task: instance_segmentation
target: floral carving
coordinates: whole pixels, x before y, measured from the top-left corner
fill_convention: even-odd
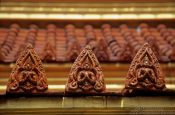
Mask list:
[[[86,46],[86,47],[80,54],[75,61],[71,69],[65,91],[67,92],[82,93],[95,93],[102,92],[106,89],[104,81],[103,76],[102,70],[96,57],[92,51],[90,47],[91,46]]]
[[[165,88],[165,83],[164,78],[161,71],[160,66],[157,59],[155,55],[151,49],[148,43],[145,43],[142,48],[138,51],[132,62],[130,67],[129,70],[126,81],[125,88],[128,89],[133,89],[150,90],[161,90]]]
[[[17,61],[15,66],[14,66],[10,76],[9,81],[7,87],[7,93],[33,93],[44,92],[48,87],[47,83],[47,79],[45,75],[44,69],[43,68],[42,63],[39,57],[34,50],[31,45],[28,45],[26,49],[22,52]]]

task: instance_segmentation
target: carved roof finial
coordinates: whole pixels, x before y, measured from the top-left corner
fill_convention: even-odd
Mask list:
[[[160,65],[155,55],[151,49],[151,48],[148,43],[145,43],[141,49],[139,50],[131,63],[127,76],[126,80],[125,89],[132,90],[138,89],[141,90],[149,90],[153,91],[158,90],[163,90],[165,87],[165,81],[161,70]]]
[[[93,50],[96,56],[99,61],[108,61],[109,59],[109,53],[106,42],[105,43],[104,39],[99,39],[96,45],[96,46]]]
[[[42,59],[47,62],[55,61],[56,59],[56,53],[54,45],[50,44],[52,43],[48,41],[45,45],[43,52]]]
[[[33,48],[32,44],[28,43],[27,46],[26,50],[27,49],[33,49]]]
[[[68,43],[67,54],[67,59],[71,61],[75,61],[75,60],[79,54],[80,52],[81,47],[80,46],[77,40],[75,40],[73,41]]]
[[[47,79],[45,75],[45,72],[43,68],[42,63],[39,57],[34,50],[31,44],[28,44],[26,48],[21,54],[17,60],[15,66],[14,66],[9,79],[6,92],[9,93],[20,93],[24,94],[29,93],[37,93],[44,92],[48,87],[47,83]]]
[[[96,57],[92,51],[90,47],[91,46],[86,46],[85,48],[79,55],[75,61],[71,69],[69,76],[68,81],[66,85],[65,92],[68,93],[81,93],[85,94],[92,93],[99,93],[105,91],[106,87],[104,82],[102,70]]]
[[[90,46],[91,45],[86,45],[85,48],[87,50],[92,50]]]

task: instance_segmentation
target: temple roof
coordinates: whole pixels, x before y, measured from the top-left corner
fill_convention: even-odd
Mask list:
[[[150,25],[147,23],[141,23],[134,27],[127,24],[113,25],[109,23],[103,23],[99,26],[95,26],[91,24],[86,24],[79,26],[72,24],[66,24],[63,26],[59,26],[59,23],[49,24],[43,27],[38,24],[34,25],[29,23],[27,27],[24,27],[19,24],[12,24],[8,27],[0,27],[0,58],[1,62],[15,62],[15,61],[26,44],[29,43],[33,45],[40,58],[46,62],[71,62],[75,60],[77,56],[85,45],[90,45],[92,48],[99,61],[106,62],[130,62],[135,55],[139,48],[146,42],[148,42],[155,53],[158,59],[162,62],[168,62],[175,61],[175,53],[174,55],[175,41],[174,39],[175,35],[175,29],[168,25],[162,23],[154,25]]]

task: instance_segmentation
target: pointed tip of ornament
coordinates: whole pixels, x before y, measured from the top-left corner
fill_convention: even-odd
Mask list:
[[[86,45],[85,48],[87,50],[92,50],[91,46],[90,45]]]
[[[30,44],[27,44],[27,49],[32,49],[33,48],[32,44],[28,43]]]
[[[147,46],[148,48],[150,46],[148,42],[147,42],[143,44],[143,47]]]

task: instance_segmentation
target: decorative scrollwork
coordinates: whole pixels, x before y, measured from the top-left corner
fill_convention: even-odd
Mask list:
[[[31,45],[28,45],[27,47],[21,54],[17,61],[15,66],[14,66],[10,76],[9,81],[7,87],[7,93],[34,93],[41,92],[45,91],[48,87],[47,83],[47,79],[45,75],[44,69],[43,68],[42,63],[40,59],[34,50]]]
[[[142,48],[138,51],[132,62],[130,67],[128,73],[125,86],[126,89],[133,89],[150,90],[163,90],[165,87],[165,83],[164,78],[161,71],[160,66],[157,59],[155,55],[151,49],[148,43],[145,43]]]
[[[80,54],[75,61],[71,69],[69,76],[68,81],[66,85],[65,91],[67,92],[86,93],[103,92],[104,91],[106,87],[104,82],[102,70],[97,59],[91,49],[90,46],[86,46],[86,47]]]

